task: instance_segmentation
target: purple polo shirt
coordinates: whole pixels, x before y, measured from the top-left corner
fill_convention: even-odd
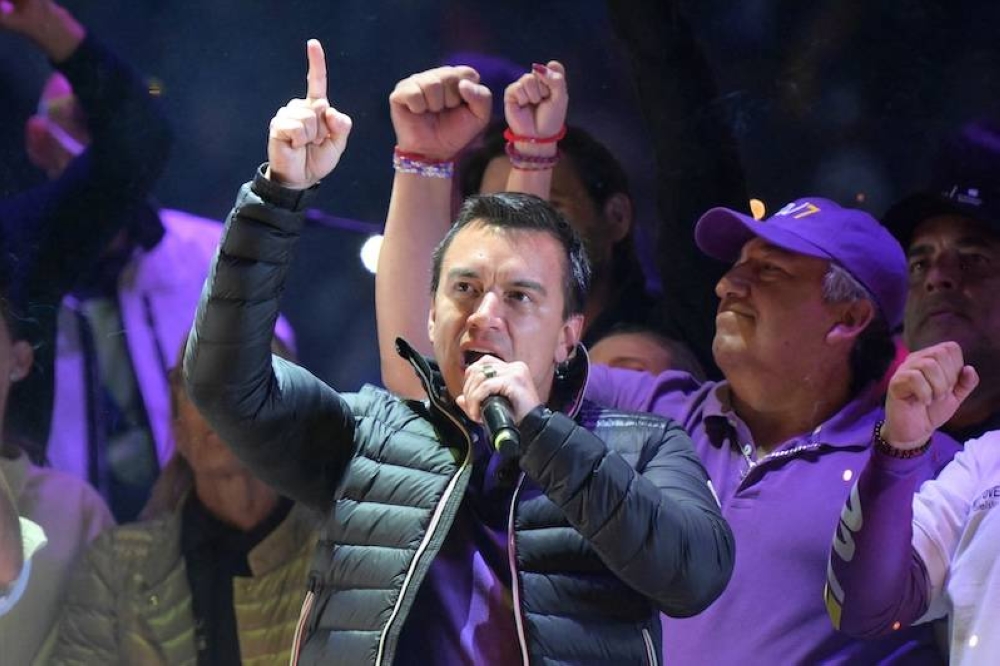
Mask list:
[[[619,409],[650,412],[675,419],[687,430],[712,480],[736,542],[735,568],[729,585],[713,606],[692,619],[663,618],[664,660],[670,665],[737,664],[942,664],[930,627],[916,627],[876,641],[857,641],[835,631],[824,606],[823,593],[831,542],[846,496],[868,459],[873,426],[881,416],[881,396],[874,387],[845,405],[838,413],[810,432],[785,442],[760,461],[748,428],[731,409],[729,385],[725,382],[700,384],[685,372],[666,372],[658,376],[597,366],[592,368],[585,397]],[[953,456],[958,446],[950,437],[938,436],[926,461],[925,477],[929,478]]]
[[[480,433],[474,433],[473,467],[469,485],[451,527],[418,592],[401,634],[394,662],[396,666],[437,664],[450,666],[487,664],[500,666],[521,663],[514,616],[508,548],[508,515],[518,469],[513,469],[513,477],[504,483],[497,477],[504,460],[488,446]]]

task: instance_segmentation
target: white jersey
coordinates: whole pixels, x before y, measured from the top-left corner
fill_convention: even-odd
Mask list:
[[[954,666],[989,665],[1000,664],[1000,431],[993,431],[967,443],[936,479],[923,484],[914,498],[913,547],[925,564],[930,585],[930,608],[924,619],[932,619],[948,615],[950,628],[950,663]]]

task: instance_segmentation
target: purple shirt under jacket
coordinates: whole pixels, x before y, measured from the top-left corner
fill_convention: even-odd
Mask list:
[[[401,634],[394,662],[395,666],[408,665],[474,666],[480,664],[503,666],[522,663],[515,623],[508,552],[508,520],[514,484],[501,482],[499,476],[504,459],[490,447],[478,429],[473,435],[474,454],[472,476],[453,523],[418,592]],[[512,476],[515,480],[520,470],[513,470]]]
[[[656,376],[638,372],[596,366],[592,368],[585,397],[622,410],[646,411],[677,420],[689,433],[718,493],[724,517],[728,520],[736,540],[736,561],[732,578],[725,592],[709,609],[692,619],[663,618],[665,663],[682,665],[723,664],[943,664],[930,627],[916,627],[876,641],[856,641],[834,630],[822,600],[831,540],[849,489],[868,460],[873,425],[882,416],[881,397],[874,387],[845,405],[838,413],[810,432],[785,442],[759,461],[748,427],[731,409],[729,385],[725,382],[700,384],[687,373],[669,371]],[[957,442],[939,435],[925,461],[924,475],[929,479],[958,451]]]

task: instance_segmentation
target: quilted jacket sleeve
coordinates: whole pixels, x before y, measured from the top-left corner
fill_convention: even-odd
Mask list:
[[[284,189],[265,179],[259,169],[254,182],[243,186],[230,215],[200,301],[184,364],[186,386],[193,401],[223,440],[244,460],[257,476],[287,496],[317,508],[327,509],[338,481],[353,451],[354,417],[347,403],[339,394],[303,368],[271,355],[271,342],[288,268],[302,225],[301,210],[312,193]]]
[[[120,591],[116,589],[115,569],[118,563],[114,553],[114,540],[113,531],[108,531],[96,539],[77,568],[70,582],[58,627],[58,637],[49,663],[59,665],[119,664],[117,603],[116,598]]]
[[[598,437],[563,414],[537,410],[527,415],[520,426],[528,442],[520,463],[522,468],[563,511],[572,525],[589,541],[605,564],[624,582],[653,601],[664,613],[678,618],[698,614],[720,595],[731,576],[734,558],[734,540],[705,472],[686,433],[676,423],[643,414],[610,413],[600,418],[617,420],[612,437],[645,437],[635,467]]]

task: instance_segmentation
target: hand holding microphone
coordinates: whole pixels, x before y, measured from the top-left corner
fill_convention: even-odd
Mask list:
[[[518,424],[526,414],[541,403],[526,364],[520,362],[506,363],[495,357],[487,355],[479,359],[466,369],[466,380],[463,393],[456,401],[471,419],[483,423],[491,445],[504,456],[515,457],[520,453],[520,435]]]

